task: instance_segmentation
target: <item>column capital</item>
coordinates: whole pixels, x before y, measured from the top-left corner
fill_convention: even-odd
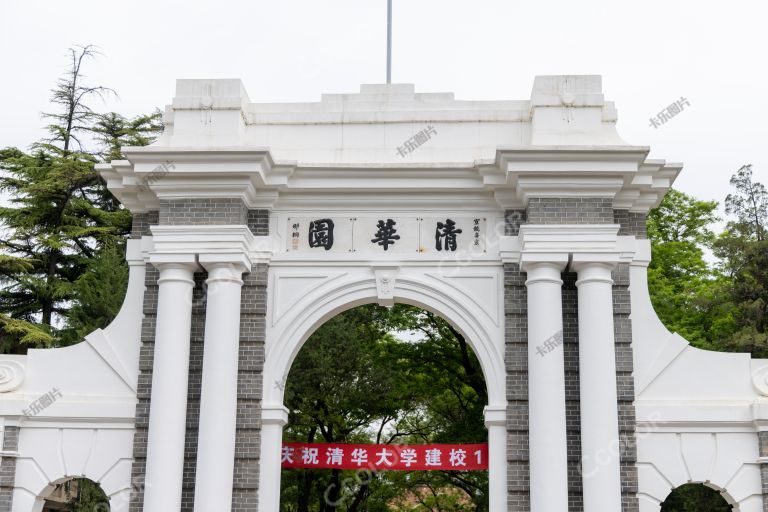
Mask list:
[[[201,269],[194,255],[172,255],[168,254],[158,255],[154,254],[150,256],[150,263],[161,272],[157,283],[161,283],[174,281],[183,282],[194,285],[193,274]]]
[[[577,261],[574,255],[574,260],[569,267],[578,274],[578,279],[575,284],[578,288],[581,284],[592,283],[603,283],[611,285],[614,283],[612,276],[612,272],[618,263],[618,259],[615,260],[607,259],[600,260],[590,259],[586,261]]]
[[[268,263],[274,251],[274,240],[268,236],[254,236],[248,227],[244,225],[161,225],[151,227],[152,234],[153,254],[162,255],[168,253],[173,254],[200,255],[200,262],[242,262],[247,268],[256,263]]]
[[[507,420],[507,405],[489,405],[484,408],[484,422],[486,427],[497,426],[506,426]]]
[[[569,260],[569,254],[566,252],[559,253],[551,252],[525,252],[520,255],[520,267],[522,272],[530,272],[538,268],[547,268],[545,267],[559,268],[560,271],[564,270]]]
[[[281,427],[285,426],[288,422],[288,418],[289,410],[282,405],[262,405],[262,424],[267,425],[277,425]]]
[[[208,273],[207,283],[228,281],[242,284],[242,274],[250,271],[251,267],[251,262],[245,253],[228,253],[226,254],[218,253],[212,254],[199,254],[199,263]]]
[[[616,224],[525,224],[520,227],[519,236],[506,236],[500,238],[500,255],[503,262],[526,264],[542,261],[567,262],[571,255],[574,260],[594,261],[599,260],[632,261],[634,254],[634,237],[618,236],[620,226]]]

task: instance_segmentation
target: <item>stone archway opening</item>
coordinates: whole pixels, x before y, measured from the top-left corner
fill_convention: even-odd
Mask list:
[[[67,478],[57,482],[45,492],[41,512],[57,512],[61,511],[72,512],[107,512],[111,511],[109,498],[99,484],[87,478]]]
[[[416,306],[397,304],[392,308],[366,304],[344,310],[326,321],[311,334],[295,358],[285,384],[284,404],[289,409],[289,421],[283,432],[283,442],[358,444],[487,444],[488,436],[484,421],[484,409],[488,402],[488,391],[480,363],[463,334],[439,315]],[[281,481],[281,511],[289,512],[370,510],[373,504],[383,510],[488,510],[488,471],[387,471],[324,469],[284,469]]]
[[[734,506],[724,491],[701,483],[688,483],[673,489],[661,505],[661,512],[697,512],[701,511],[712,512],[726,512],[734,510]]]

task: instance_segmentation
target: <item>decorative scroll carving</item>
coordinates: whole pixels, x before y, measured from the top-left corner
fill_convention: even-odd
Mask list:
[[[9,392],[18,388],[22,383],[25,377],[25,369],[23,364],[15,360],[5,359],[7,360],[0,360],[0,393]]]
[[[768,396],[768,366],[763,366],[754,369],[752,373],[752,378],[753,384],[757,391],[764,396]]]

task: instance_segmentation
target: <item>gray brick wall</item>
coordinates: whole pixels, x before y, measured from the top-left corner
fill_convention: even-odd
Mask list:
[[[575,197],[577,198],[530,198],[527,209],[527,221],[532,224],[614,224],[614,212],[611,199],[603,198]]]
[[[637,213],[622,209],[616,209],[614,212],[614,223],[620,225],[619,235],[624,235],[629,236],[633,235],[639,238],[643,239],[647,238],[646,221],[646,215],[642,213]]]
[[[527,291],[525,285],[525,276],[520,270],[518,264],[504,264],[505,302],[505,363],[507,374],[507,393],[508,407],[507,411],[508,511],[530,511],[529,474],[529,446],[527,340]],[[519,234],[520,225],[525,224],[526,214],[525,210],[507,210],[505,214],[505,234],[511,236]]]
[[[160,201],[159,224],[164,225],[248,225],[248,210],[242,200],[238,198],[193,198],[191,199],[166,199]]]
[[[186,418],[185,455],[182,488],[181,512],[194,512],[194,499],[199,421],[204,344],[205,319],[207,298],[206,272],[194,273],[195,285],[193,291],[192,317],[190,343],[190,353],[188,383],[188,394]]]
[[[147,437],[152,379],[158,288],[157,282],[160,272],[151,265],[146,265],[145,288],[143,311],[144,317],[142,322],[141,341],[137,395],[138,402],[136,410],[135,429],[133,453],[132,480],[133,486],[129,508],[129,512],[141,512],[143,506],[146,463]]]
[[[151,236],[150,225],[157,225],[159,221],[159,211],[152,211],[144,213],[137,213],[132,215],[132,225],[130,237],[134,239],[140,238],[143,236]]]
[[[580,466],[581,456],[580,415],[579,347],[578,324],[578,306],[577,289],[575,284],[577,277],[576,273],[566,271],[562,276],[563,282],[562,291],[563,337],[565,376],[566,416],[568,475],[568,492],[569,512],[583,511],[583,496]]]
[[[248,210],[247,219],[247,224],[253,235],[260,236],[265,236],[269,234],[269,214],[268,210],[262,209],[255,209],[253,210]]]
[[[637,496],[638,484],[636,434],[636,417],[634,405],[635,395],[633,373],[633,354],[631,346],[632,339],[631,304],[629,288],[629,264],[620,264],[613,272],[614,327],[615,331],[618,405],[621,448],[621,472],[623,512],[635,512],[639,510],[639,504]],[[616,209],[614,213],[614,222],[620,225],[619,235],[634,236],[642,239],[646,238],[646,218],[645,214]]]
[[[8,456],[3,456],[0,461],[0,512],[11,512],[13,488],[15,484],[16,462],[16,457]],[[6,426],[4,430],[3,443],[2,450],[8,452],[16,452],[18,449],[19,435],[19,427],[13,426]]]
[[[505,291],[505,363],[507,374],[507,398],[508,402],[507,417],[508,503],[508,511],[525,512],[530,511],[529,474],[529,455],[528,382],[527,327],[527,291],[525,285],[525,274],[520,272],[519,265],[507,263],[504,267]]]
[[[617,388],[620,446],[620,455],[622,490],[622,512],[639,512],[639,504],[637,496],[638,485],[636,437],[636,419],[634,403],[633,355],[631,345],[632,340],[631,305],[629,287],[629,264],[620,264],[613,272],[614,285],[613,290],[615,349],[617,376]]]
[[[238,402],[235,463],[232,512],[255,511],[258,503],[258,484],[259,474],[261,417],[260,410],[262,395],[262,375],[265,353],[266,292],[268,267],[264,265],[256,265],[244,278],[241,308],[240,341],[240,353],[238,375]]]
[[[519,236],[520,226],[526,223],[526,210],[507,210],[505,213],[505,235],[510,236]]]
[[[148,264],[146,268],[141,341],[137,395],[138,402],[136,412],[133,454],[134,458],[132,469],[132,489],[129,507],[129,512],[140,512],[143,506],[144,485],[146,462],[147,435],[152,376],[158,288],[157,281],[159,273],[154,266]],[[138,238],[151,235],[150,226],[158,223],[158,211],[134,214],[133,218],[131,238]]]
[[[760,468],[761,472],[761,477],[763,500],[763,508],[764,512],[768,512],[768,463],[763,463]],[[760,431],[758,434],[760,457],[768,457],[768,431]]]

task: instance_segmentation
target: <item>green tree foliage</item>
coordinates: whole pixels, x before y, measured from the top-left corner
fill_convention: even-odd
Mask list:
[[[47,138],[32,144],[29,153],[13,147],[0,150],[0,189],[8,198],[6,206],[0,207],[0,218],[3,228],[0,232],[0,327],[0,347],[5,352],[23,352],[29,347],[46,347],[76,342],[90,327],[103,325],[105,318],[113,316],[118,309],[106,311],[104,307],[119,307],[119,298],[99,304],[82,294],[88,280],[78,281],[85,276],[101,273],[98,281],[91,280],[90,285],[99,284],[122,298],[122,291],[115,293],[124,283],[124,269],[112,273],[104,272],[100,257],[111,259],[117,270],[125,265],[114,253],[124,251],[124,239],[130,228],[131,216],[110,194],[93,165],[99,161],[99,154],[87,151],[87,143],[96,135],[104,145],[103,156],[111,158],[118,155],[121,142],[144,143],[157,131],[157,115],[141,117],[128,121],[116,114],[98,115],[87,103],[111,92],[108,88],[87,85],[83,71],[84,63],[96,54],[91,46],[70,49],[70,68],[52,91],[53,112],[44,114],[50,121]],[[109,131],[105,127],[121,126],[121,130]]]
[[[61,334],[65,344],[78,342],[86,335],[98,328],[104,328],[110,323],[122,305],[125,292],[128,282],[128,269],[125,263],[123,245],[118,246],[106,241],[102,246],[97,256],[91,260],[85,270],[73,284],[73,291],[76,298],[67,314],[67,330]]]
[[[704,259],[704,248],[710,248],[715,236],[710,227],[717,219],[716,213],[717,203],[698,200],[674,189],[669,191],[659,207],[649,213],[647,225],[649,237],[652,243],[652,259],[648,272],[648,282],[654,307],[660,318],[670,330],[678,333],[696,345],[706,347],[711,345],[711,337],[716,319],[713,315],[712,291],[718,286],[718,276]]]
[[[653,256],[648,275],[652,301],[659,316],[668,327],[701,348],[725,351],[751,352],[754,357],[768,357],[768,234],[768,192],[764,186],[754,180],[751,166],[745,165],[729,180],[735,191],[725,198],[725,212],[732,216],[723,233],[716,237],[709,226],[716,220],[716,203],[701,201],[677,191],[671,190],[659,207],[649,214],[648,233],[652,242]],[[718,261],[709,265],[704,257],[704,249],[711,249]]]
[[[58,496],[64,496],[69,499],[65,505],[67,510],[71,512],[109,512],[110,508],[109,503],[109,499],[104,492],[99,484],[87,478],[76,478],[64,482],[58,485],[54,493]],[[43,512],[53,510],[44,504],[43,508]],[[61,510],[60,503],[56,503],[57,507],[55,510]]]
[[[722,496],[716,491],[701,484],[686,484],[675,489],[662,504],[660,512],[727,512],[733,509]]]
[[[731,185],[737,190],[726,198],[726,211],[735,217],[715,243],[715,254],[720,258],[722,272],[728,277],[727,291],[733,307],[733,331],[724,341],[727,350],[751,352],[755,357],[768,357],[768,238],[768,192],[763,184],[753,181],[753,173],[750,165],[745,165],[731,178]]]
[[[111,112],[99,116],[91,130],[102,145],[102,149],[98,154],[104,162],[123,159],[121,147],[132,146],[144,146],[150,144],[163,129],[161,121],[162,113],[157,109],[153,114],[137,116],[131,119],[127,119],[119,114]]]
[[[441,318],[416,308],[399,304],[390,310],[369,304],[349,310],[329,320],[312,335],[296,358],[287,381],[285,403],[291,412],[285,434],[285,441],[363,443],[487,442],[487,435],[483,423],[482,408],[487,403],[485,383],[479,363],[461,334]],[[426,511],[487,511],[487,474],[483,472],[394,472],[356,476],[351,472],[334,470],[284,470],[281,506],[285,512],[353,511],[393,511],[398,498],[423,501]]]

